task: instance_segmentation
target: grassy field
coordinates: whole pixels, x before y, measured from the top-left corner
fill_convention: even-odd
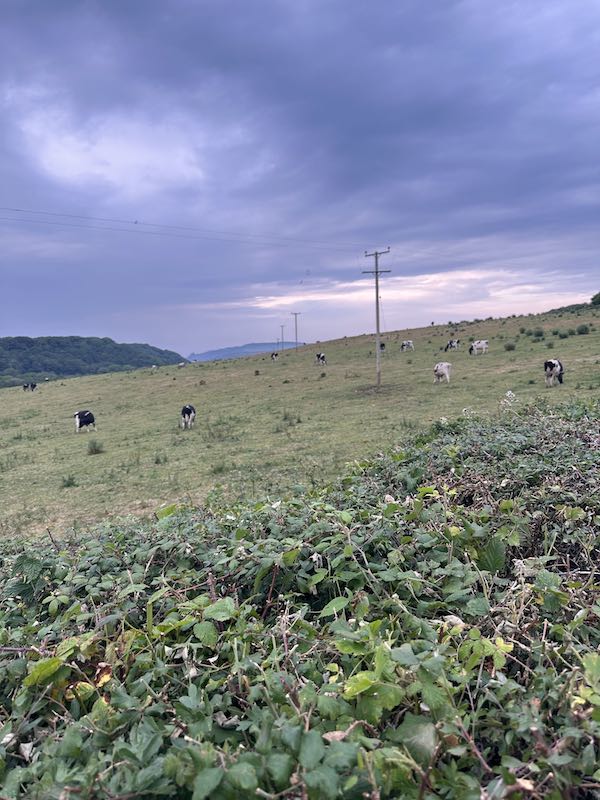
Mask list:
[[[232,361],[187,365],[183,370],[172,367],[73,379],[46,384],[33,394],[14,388],[0,390],[0,535],[28,534],[49,528],[53,531],[114,515],[150,513],[163,503],[181,499],[199,503],[213,490],[231,497],[277,495],[297,485],[316,485],[338,474],[345,462],[366,456],[401,440],[407,431],[443,416],[452,418],[468,408],[477,414],[495,414],[506,391],[513,391],[519,404],[543,395],[551,402],[596,394],[600,386],[600,309],[589,307],[583,310],[505,319],[493,319],[385,333],[386,352],[382,360],[382,388],[375,391],[374,336],[351,337],[282,353],[277,363],[261,356]],[[544,385],[543,362],[548,357],[559,357],[565,365],[565,385],[549,391]],[[97,418],[97,431],[74,434],[73,412],[89,407]],[[197,410],[196,426],[191,432],[178,429],[180,408],[184,403],[193,403]],[[451,384],[433,384],[432,366],[441,359],[454,364]],[[490,353],[470,358],[467,351],[469,338],[489,338]],[[462,350],[446,354],[441,349],[450,337],[462,339]],[[412,337],[416,351],[400,353],[400,340]],[[326,351],[328,366],[314,365],[314,352]],[[584,324],[588,334],[576,332]]]

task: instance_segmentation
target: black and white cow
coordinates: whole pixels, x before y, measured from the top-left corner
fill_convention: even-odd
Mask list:
[[[450,374],[452,365],[448,362],[438,362],[434,367],[434,383],[439,383],[445,378],[448,384],[450,381]]]
[[[23,391],[25,391],[29,390],[29,383],[24,383],[22,389],[23,387]]]
[[[551,387],[557,384],[562,384],[563,382],[564,369],[562,363],[557,359],[549,359],[544,362],[545,380],[546,387]]]
[[[452,339],[447,342],[447,343],[444,349],[447,353],[448,350],[457,350],[459,349],[460,341],[459,339]]]
[[[190,404],[183,405],[181,412],[181,425],[182,429],[191,429],[194,423],[196,412],[194,406]]]
[[[379,345],[381,353],[385,352],[385,350],[386,346],[384,342],[380,342],[380,345]]]
[[[324,352],[317,352],[315,358],[315,363],[318,365],[326,365],[327,363],[326,357]]]
[[[488,352],[489,343],[488,340],[476,340],[471,343],[469,350],[469,355],[482,353],[484,354]]]
[[[23,387],[23,391],[28,391],[26,390],[34,391],[37,387],[37,383],[24,383],[22,389]]]
[[[95,420],[94,416],[92,412],[88,410],[82,410],[74,413],[75,425],[75,431],[78,432],[83,428],[89,428],[91,425],[95,430]]]
[[[401,346],[400,347],[402,352],[409,350],[415,351],[414,350],[414,345],[413,340],[405,340],[401,342]]]
[[[278,356],[279,356],[278,352],[272,352],[271,355],[271,360],[274,361],[278,360]]]

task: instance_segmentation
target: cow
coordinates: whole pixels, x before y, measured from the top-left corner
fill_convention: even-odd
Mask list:
[[[279,356],[278,352],[272,352],[271,355],[271,360],[274,361],[278,360],[278,356]]]
[[[469,349],[469,355],[482,353],[484,354],[487,353],[489,345],[488,340],[476,340],[471,343]]]
[[[434,383],[439,383],[445,378],[448,384],[450,380],[451,363],[447,362],[438,362],[434,367]]]
[[[92,412],[88,410],[82,410],[77,412],[73,415],[75,420],[75,431],[78,432],[83,428],[93,427],[95,431],[95,420],[94,416]]]
[[[23,391],[27,391],[29,388],[29,383],[24,383],[22,389],[23,387]]]
[[[315,358],[315,364],[320,365],[326,365],[327,363],[326,357],[324,352],[317,352]]]
[[[36,390],[37,386],[37,383],[30,383],[29,386],[29,388],[32,392]]]
[[[384,342],[380,342],[379,348],[380,346],[380,351],[383,353],[385,350],[386,346]]]
[[[407,350],[411,350],[414,351],[414,344],[412,340],[405,340],[401,342],[401,351],[403,352]]]
[[[460,341],[459,339],[450,339],[447,343],[444,349],[447,353],[448,350],[457,350],[459,349]]]
[[[194,406],[190,404],[183,405],[181,412],[181,425],[182,429],[190,429],[193,425],[195,418],[196,412]]]
[[[549,359],[544,362],[545,380],[546,387],[551,387],[555,385],[563,383],[564,368],[560,360],[556,359]]]

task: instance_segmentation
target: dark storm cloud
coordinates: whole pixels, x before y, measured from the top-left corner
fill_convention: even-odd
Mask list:
[[[96,333],[183,348],[180,327],[194,325],[198,339],[193,348],[230,343],[208,313],[224,314],[231,303],[247,309],[247,323],[234,338],[254,338],[259,319],[288,295],[315,307],[315,329],[320,315],[335,319],[341,333],[352,333],[356,311],[330,313],[365,266],[362,249],[391,244],[394,270],[414,277],[502,264],[514,283],[521,272],[544,293],[565,267],[575,274],[562,290],[567,300],[596,290],[600,177],[597,155],[600,127],[600,7],[586,2],[398,2],[371,6],[334,0],[183,2],[9,2],[3,4],[4,23],[0,31],[0,139],[2,147],[0,205],[195,228],[195,232],[0,211],[3,246],[0,292],[17,300],[3,319],[2,334],[30,332],[17,309],[27,297],[39,332]],[[93,277],[93,295],[78,278],[83,272]],[[315,242],[343,243],[347,249],[328,249]],[[258,305],[253,297],[276,297]],[[498,298],[498,313],[510,313]],[[423,312],[433,296],[424,293]]]

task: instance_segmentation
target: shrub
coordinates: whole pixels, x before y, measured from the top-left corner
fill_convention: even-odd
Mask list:
[[[571,336],[572,336],[576,335],[576,330],[572,328],[569,328],[568,331],[568,335]]]
[[[517,348],[514,342],[506,342],[504,345],[504,350],[507,351],[513,351]]]
[[[104,447],[100,441],[99,443],[96,439],[92,439],[88,442],[87,451],[88,455],[100,454],[104,452]]]
[[[600,304],[600,292],[597,292],[591,299],[591,304],[595,306],[599,306]]]
[[[519,329],[519,331],[522,335],[523,334],[526,332],[526,328],[523,326],[522,325]]]
[[[67,488],[79,486],[74,475],[69,475],[62,478],[62,488]]]
[[[564,332],[560,331],[558,335],[559,335],[559,339],[563,340],[569,337],[569,333],[568,332]]]
[[[589,329],[588,325],[584,324],[580,324],[577,328],[576,331],[578,335],[584,335],[589,334]]]
[[[553,341],[549,341],[546,343],[546,347],[549,349],[553,349],[554,347],[554,343]]]

